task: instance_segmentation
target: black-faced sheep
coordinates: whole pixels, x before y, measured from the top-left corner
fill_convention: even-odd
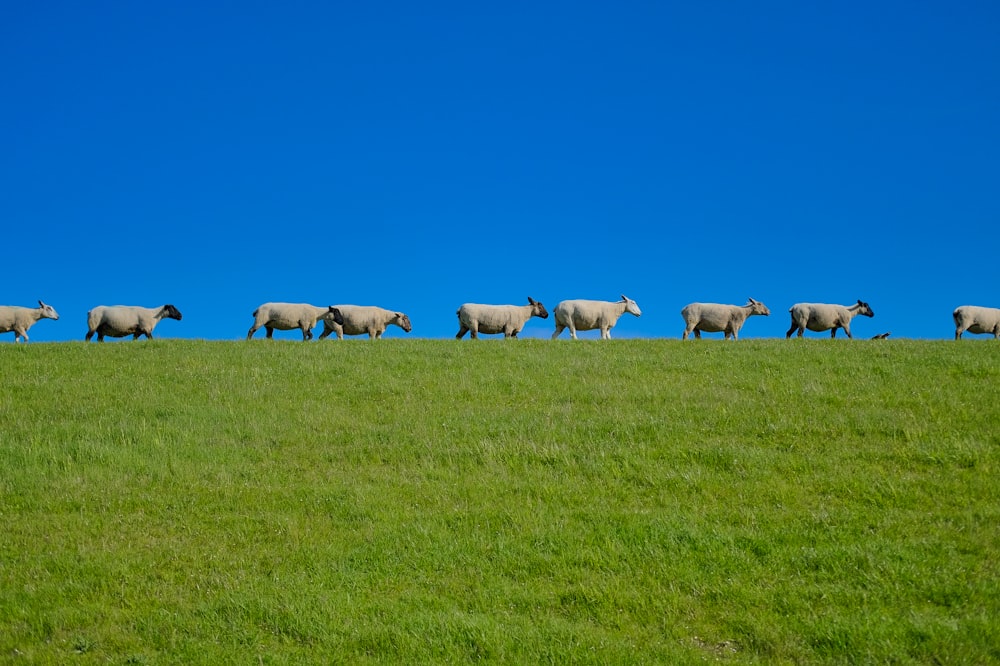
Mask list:
[[[702,332],[724,332],[725,339],[732,338],[736,340],[740,331],[748,317],[754,315],[770,316],[770,310],[762,303],[750,298],[745,306],[730,305],[711,303],[692,303],[684,307],[681,312],[686,324],[682,339],[686,340],[693,331],[695,338],[700,339]]]
[[[542,318],[548,318],[549,314],[542,303],[534,300],[529,297],[527,305],[518,306],[514,305],[489,305],[469,303],[463,304],[456,312],[460,327],[455,339],[460,339],[469,331],[472,339],[477,339],[479,334],[494,334],[503,333],[505,338],[515,338],[529,319],[534,316]]]
[[[313,335],[312,331],[320,317],[332,316],[334,321],[339,324],[343,324],[343,318],[339,310],[334,306],[318,306],[302,303],[297,304],[287,303],[264,303],[253,312],[255,320],[247,335],[247,340],[251,339],[255,332],[263,326],[266,330],[266,338],[272,339],[274,329],[283,330],[301,329],[304,341],[312,339]]]
[[[389,325],[396,325],[408,333],[413,329],[409,318],[406,314],[374,306],[336,305],[335,308],[340,311],[343,321],[342,325],[332,320],[332,315],[328,314],[322,317],[324,329],[318,339],[324,339],[332,333],[336,333],[338,339],[342,340],[345,335],[359,335],[368,334],[370,339],[380,339]]]
[[[551,338],[555,340],[565,328],[569,328],[572,339],[577,339],[576,331],[600,329],[602,339],[610,339],[610,330],[624,312],[628,312],[637,317],[641,316],[641,311],[636,302],[622,294],[622,300],[617,302],[589,300],[566,300],[559,303],[555,309],[555,320],[556,328]]]
[[[967,331],[974,334],[993,334],[994,338],[1000,338],[1000,309],[980,306],[963,305],[953,310],[953,318],[956,326],[955,339],[960,340],[963,333]]]
[[[15,332],[14,341],[28,342],[27,330],[42,318],[58,320],[59,316],[53,308],[39,300],[39,308],[33,308],[14,306],[0,306],[0,333]]]
[[[180,321],[183,317],[178,309],[172,305],[168,304],[158,308],[148,308],[136,306],[98,306],[88,312],[88,332],[85,340],[90,341],[96,332],[99,342],[103,342],[105,336],[117,338],[132,335],[134,341],[144,334],[149,339],[153,338],[152,332],[161,319],[168,318]]]
[[[786,339],[791,337],[792,333],[798,330],[798,337],[802,337],[805,329],[818,332],[827,330],[831,330],[831,338],[836,337],[837,328],[843,328],[848,338],[852,338],[850,327],[851,321],[857,314],[873,318],[874,314],[868,303],[858,300],[856,304],[847,306],[833,304],[801,303],[793,305],[789,310],[791,314],[791,327],[786,334]]]

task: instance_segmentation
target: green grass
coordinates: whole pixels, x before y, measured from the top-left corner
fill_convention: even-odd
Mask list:
[[[990,342],[751,340],[737,342],[661,340],[469,342],[389,339],[381,342],[181,341],[0,345],[0,662],[73,664],[546,662],[553,663],[996,663],[1000,658],[1000,348]]]

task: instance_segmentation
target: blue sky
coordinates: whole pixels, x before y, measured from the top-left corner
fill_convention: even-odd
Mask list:
[[[6,268],[0,303],[27,306],[44,299],[62,315],[31,328],[32,341],[82,340],[87,311],[98,304],[177,305],[185,320],[161,323],[158,337],[233,339],[244,338],[256,306],[265,301],[375,304],[409,313],[416,337],[452,337],[458,329],[454,312],[462,302],[522,304],[530,295],[550,308],[567,298],[636,299],[645,314],[620,319],[614,337],[679,337],[684,327],[678,311],[690,301],[765,302],[774,314],[749,320],[743,337],[783,337],[794,302],[870,303],[877,316],[854,323],[857,338],[892,330],[894,337],[951,338],[951,309],[965,303],[1000,307],[1000,5],[991,2],[703,3],[538,2],[534,3],[173,2],[7,3],[0,11],[0,216]],[[528,322],[523,336],[549,336],[552,318]]]

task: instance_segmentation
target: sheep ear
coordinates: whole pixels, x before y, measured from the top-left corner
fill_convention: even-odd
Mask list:
[[[39,306],[44,308],[45,306],[45,304],[40,300],[38,300]]]
[[[756,304],[756,302],[754,299],[750,298],[748,298],[748,302],[751,304]]]
[[[621,296],[622,300],[627,301],[629,300],[628,297],[623,294],[621,294]]]

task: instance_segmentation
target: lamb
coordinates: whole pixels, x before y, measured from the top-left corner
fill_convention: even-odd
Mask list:
[[[269,302],[262,304],[253,313],[255,320],[247,335],[247,340],[251,339],[255,332],[263,326],[266,330],[266,339],[272,339],[274,329],[283,330],[301,329],[304,341],[311,340],[313,336],[312,330],[316,325],[319,318],[326,316],[332,316],[334,323],[343,324],[344,320],[340,311],[334,306],[321,307],[303,303],[294,304]]]
[[[621,294],[622,300],[617,302],[586,300],[566,300],[559,303],[555,310],[555,318],[556,328],[551,338],[556,339],[564,329],[569,328],[572,339],[577,339],[576,330],[600,329],[602,339],[610,339],[610,330],[624,312],[629,312],[637,317],[641,316],[641,311],[636,302]]]
[[[956,326],[955,339],[959,340],[966,331],[976,334],[985,334],[992,333],[995,339],[1000,337],[1000,309],[980,306],[963,305],[953,310],[953,317]]]
[[[799,303],[792,306],[789,310],[791,314],[791,327],[786,334],[786,339],[791,337],[792,333],[798,330],[798,337],[802,337],[806,328],[812,331],[820,331],[831,330],[831,338],[836,337],[837,328],[843,328],[848,338],[852,338],[850,327],[851,321],[857,314],[873,318],[874,314],[868,303],[858,300],[855,305],[847,306],[831,304]]]
[[[105,336],[117,338],[133,335],[133,340],[137,339],[142,335],[146,335],[147,339],[153,339],[152,332],[161,319],[168,318],[180,321],[182,316],[179,310],[169,303],[159,308],[148,308],[136,306],[97,306],[88,312],[88,332],[85,339],[89,342],[96,332],[99,342],[103,342]]]
[[[686,340],[693,331],[696,339],[701,339],[701,332],[724,332],[725,339],[732,338],[737,341],[739,332],[749,316],[756,315],[770,316],[770,312],[766,305],[749,297],[747,305],[741,306],[710,303],[692,303],[684,307],[681,313],[687,325],[681,339]]]
[[[460,329],[456,335],[456,339],[461,339],[467,332],[471,332],[471,339],[478,339],[479,333],[490,334],[503,333],[505,338],[516,338],[529,318],[535,316],[545,319],[550,315],[543,304],[529,297],[527,305],[520,306],[512,305],[488,305],[469,303],[462,304],[456,312],[460,325]]]
[[[335,332],[338,339],[342,341],[344,335],[361,335],[367,333],[370,339],[380,339],[387,328],[390,324],[398,326],[408,333],[412,330],[411,322],[407,315],[401,312],[397,312],[374,306],[338,305],[334,308],[340,311],[343,319],[342,325],[332,320],[329,314],[323,317],[324,330],[318,338],[322,340]]]
[[[34,308],[15,306],[0,306],[0,333],[15,332],[15,343],[20,340],[26,343],[29,339],[27,335],[27,330],[42,318],[58,320],[59,316],[53,308],[39,300],[39,308]]]

